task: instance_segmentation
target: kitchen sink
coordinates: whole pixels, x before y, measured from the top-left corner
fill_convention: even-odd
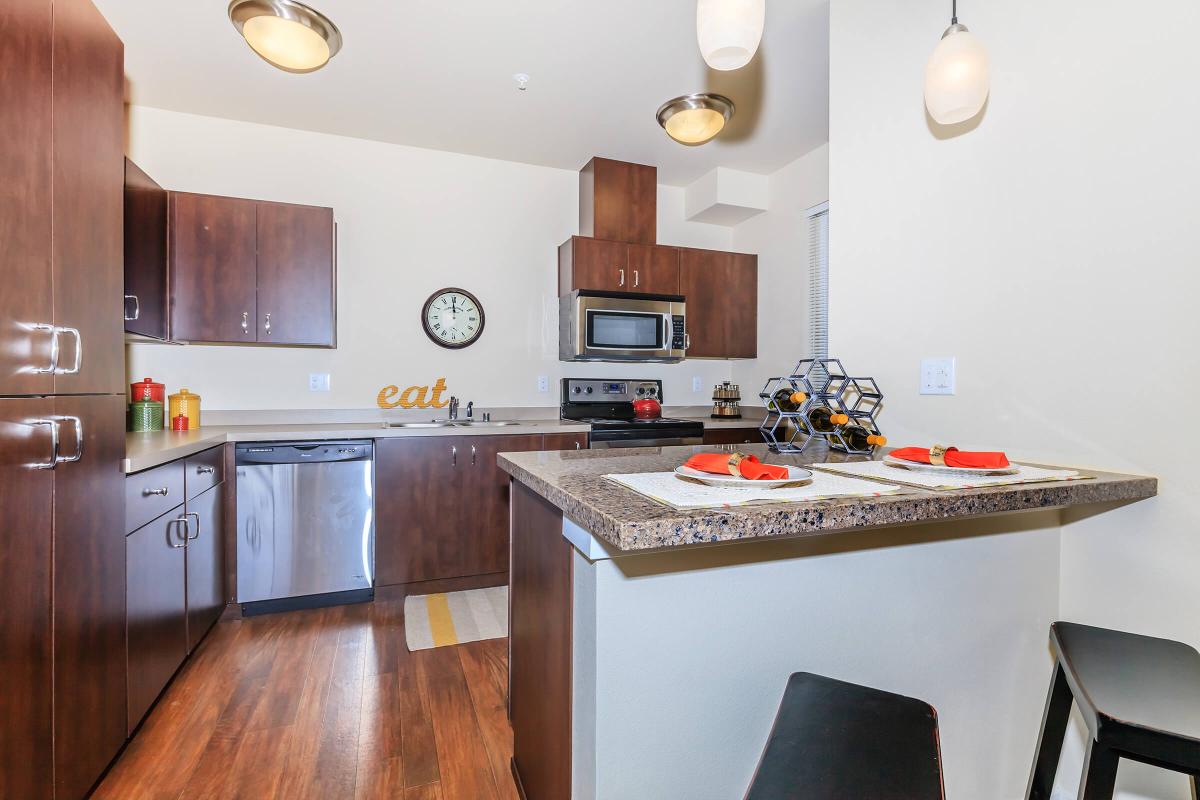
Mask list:
[[[435,420],[426,422],[386,422],[384,427],[393,428],[436,428],[459,427],[493,427],[516,426],[523,424],[516,421],[493,421],[471,420]]]

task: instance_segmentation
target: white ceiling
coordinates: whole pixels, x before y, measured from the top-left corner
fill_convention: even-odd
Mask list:
[[[683,185],[718,165],[767,174],[828,140],[829,0],[770,0],[762,48],[750,66],[729,74],[707,70],[696,45],[694,0],[308,0],[341,28],[345,47],[323,70],[305,75],[288,74],[270,67],[249,49],[228,20],[225,0],[94,0],[125,43],[129,101],[136,104],[577,170],[592,154],[659,166],[659,182]],[[727,94],[737,103],[737,114],[718,140],[694,149],[670,142],[653,117],[659,105],[673,96],[704,90]],[[532,76],[527,91],[519,92],[511,75],[521,71]]]

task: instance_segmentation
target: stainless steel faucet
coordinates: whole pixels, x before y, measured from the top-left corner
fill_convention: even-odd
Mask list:
[[[448,419],[455,420],[458,418],[459,402],[458,398],[452,395],[449,400],[449,404]]]
[[[466,415],[467,419],[469,420],[473,419],[473,401],[469,401],[467,406]]]

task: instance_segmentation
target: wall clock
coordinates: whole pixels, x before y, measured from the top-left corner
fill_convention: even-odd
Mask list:
[[[425,302],[421,315],[424,331],[433,342],[443,347],[454,349],[464,348],[474,343],[483,331],[485,320],[483,307],[474,295],[462,289],[452,287],[438,290]]]

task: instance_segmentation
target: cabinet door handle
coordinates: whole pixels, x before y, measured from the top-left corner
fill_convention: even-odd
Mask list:
[[[267,313],[265,316],[265,321],[264,326],[265,330],[268,335],[271,333],[271,313]]]
[[[196,532],[194,536],[187,536],[185,541],[193,541],[199,538],[201,534],[201,522],[199,514],[195,512],[185,512],[184,517],[189,518],[194,517],[196,521]],[[189,534],[190,532],[190,522],[188,522],[187,527]]]
[[[68,333],[72,335],[75,341],[75,354],[73,364],[70,368],[57,370],[57,374],[71,375],[79,373],[82,365],[83,357],[83,349],[81,333],[78,329],[71,327],[59,327],[58,330],[64,333]]]
[[[60,460],[59,453],[59,421],[52,419],[33,419],[28,424],[32,426],[47,426],[51,434],[51,450],[49,459],[44,462],[37,462],[30,465],[34,469],[55,469]]]
[[[59,418],[66,421],[71,421],[73,424],[76,440],[75,452],[69,456],[56,456],[57,463],[71,463],[80,461],[83,455],[84,443],[84,437],[83,422],[79,417],[71,415],[65,415]]]
[[[215,467],[211,466],[203,465],[197,466],[197,474],[215,474]]]
[[[639,286],[640,281],[639,274],[639,270],[633,270],[634,279],[633,283],[633,287],[636,288]]]
[[[581,444],[579,441],[575,441],[575,449],[577,450],[581,450]]]
[[[34,331],[48,331],[51,335],[51,345],[50,360],[48,366],[40,368],[34,368],[33,371],[38,374],[51,374],[57,372],[60,353],[60,336],[61,330],[53,325],[42,323],[38,323],[31,326]]]
[[[139,319],[140,315],[140,302],[137,295],[128,295],[124,295],[126,313],[124,316],[124,321],[135,321]],[[129,300],[133,300],[133,311],[132,315],[128,315]]]
[[[619,280],[618,287],[625,287],[625,269],[619,267]]]
[[[452,464],[452,468],[457,466],[457,446],[451,446]]]
[[[477,450],[475,445],[471,445],[471,462],[472,466],[476,465]]]
[[[248,317],[248,312],[244,311],[242,314],[241,328],[242,328],[244,334],[248,333],[249,324]]]
[[[170,532],[173,530],[178,531],[177,526],[181,524],[186,527],[190,528],[190,522],[185,515],[172,520],[168,525],[168,542],[170,542]],[[173,549],[184,549],[187,545],[188,537],[186,531],[182,538],[182,542],[177,544],[168,545]],[[178,533],[176,533],[176,538],[179,538]]]
[[[169,493],[169,488],[164,486],[165,487],[151,488],[143,489],[142,493],[144,497],[157,496],[167,496]]]

